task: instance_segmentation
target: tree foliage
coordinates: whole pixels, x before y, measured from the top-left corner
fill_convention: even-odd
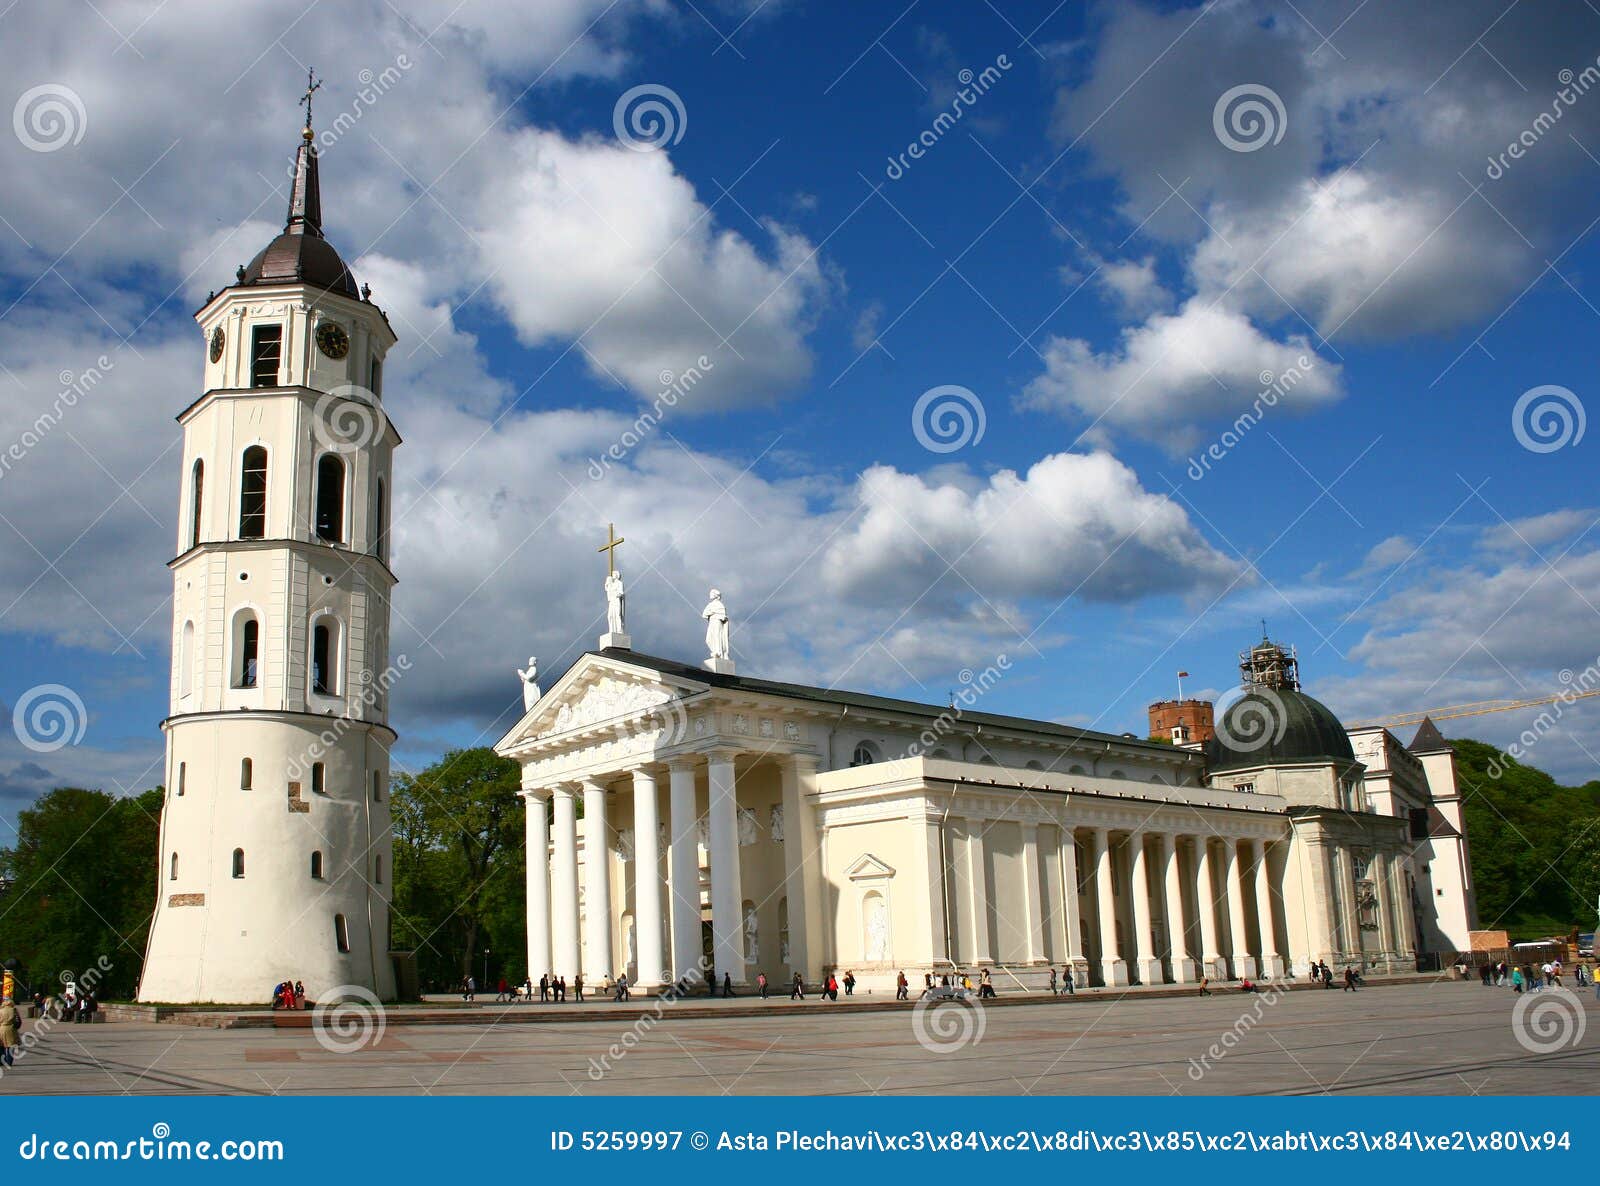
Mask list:
[[[425,990],[452,988],[468,973],[484,976],[484,952],[491,952],[488,977],[518,980],[526,973],[525,865],[523,856],[524,814],[518,795],[520,776],[517,764],[484,747],[451,751],[421,773],[395,778],[391,799],[394,840],[393,942],[398,949],[416,951],[419,977]]]
[[[1542,770],[1524,764],[1484,743],[1464,739],[1451,742],[1457,757],[1457,776],[1463,800],[1481,927],[1510,930],[1515,940],[1596,928],[1596,895],[1600,890],[1600,781],[1580,787],[1562,786]]]
[[[0,850],[0,867],[8,884],[0,901],[0,958],[19,960],[25,982],[37,991],[59,991],[63,972],[81,972],[97,963],[109,969],[99,981],[99,993],[104,999],[130,998],[137,984],[157,892],[157,850],[163,790],[157,787],[134,797],[118,797],[102,791],[63,787],[50,791],[20,813],[16,845]]]

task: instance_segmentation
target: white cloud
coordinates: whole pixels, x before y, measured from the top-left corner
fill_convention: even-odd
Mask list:
[[[1172,297],[1161,283],[1152,255],[1139,260],[1099,260],[1096,281],[1125,316],[1138,318],[1169,307]]]
[[[1282,343],[1269,338],[1243,315],[1193,298],[1174,314],[1155,314],[1142,324],[1124,330],[1117,350],[1098,353],[1083,339],[1051,338],[1044,351],[1046,370],[1028,384],[1022,398],[1023,406],[1058,411],[1070,411],[1090,419],[1092,428],[1121,429],[1182,449],[1194,442],[1207,422],[1230,421],[1279,378],[1294,372],[1299,376],[1292,387],[1266,401],[1289,410],[1303,410],[1330,402],[1341,394],[1339,365],[1318,358],[1305,338],[1292,336]]]
[[[1479,537],[1479,546],[1489,551],[1520,552],[1541,550],[1570,540],[1575,536],[1586,535],[1600,521],[1594,509],[1564,508],[1558,510],[1499,523],[1484,530]]]

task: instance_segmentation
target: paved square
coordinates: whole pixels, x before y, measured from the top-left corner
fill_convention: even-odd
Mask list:
[[[474,1010],[461,1025],[388,1025],[379,1041],[345,1054],[326,1049],[312,1028],[212,1029],[137,1023],[57,1027],[0,1079],[0,1092],[180,1094],[857,1094],[1387,1094],[1594,1094],[1600,1085],[1600,1005],[1592,991],[1535,997],[1531,1003],[1562,1027],[1535,1034],[1556,1048],[1535,1054],[1518,1042],[1513,1026],[1514,995],[1472,982],[1374,988],[1355,994],[1298,987],[1273,999],[1224,990],[1207,999],[1080,998],[923,1018],[924,1028],[955,1041],[981,1024],[981,1037],[944,1053],[920,1044],[913,1012],[842,1013],[816,1001],[793,1007],[775,1002],[770,1016],[629,1022],[623,1018],[534,1024],[503,1019],[503,1006]],[[626,1050],[623,1034],[637,1035],[637,1046]]]

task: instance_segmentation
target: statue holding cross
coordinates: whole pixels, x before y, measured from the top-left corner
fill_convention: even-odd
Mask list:
[[[607,601],[607,632],[600,640],[601,649],[611,647],[627,648],[631,645],[625,629],[625,592],[622,579],[615,566],[615,548],[626,541],[615,534],[614,524],[608,524],[608,541],[596,550],[607,553],[608,572],[604,584]]]

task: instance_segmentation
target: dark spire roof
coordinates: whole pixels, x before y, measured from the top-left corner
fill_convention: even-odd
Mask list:
[[[1430,717],[1425,717],[1408,748],[1412,753],[1419,754],[1451,751],[1451,747]]]
[[[285,229],[245,267],[240,285],[303,284],[338,293],[353,299],[360,299],[355,281],[336,250],[323,238],[318,156],[311,128],[307,125],[296,151],[295,168]]]

